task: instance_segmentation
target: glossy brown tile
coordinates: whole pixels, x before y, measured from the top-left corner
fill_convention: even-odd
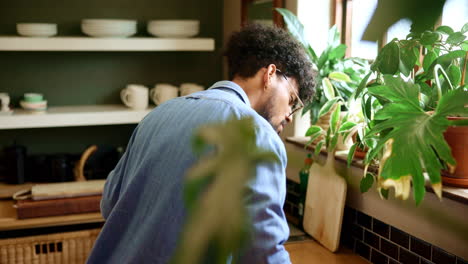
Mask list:
[[[410,250],[418,255],[423,257],[429,260],[431,259],[431,254],[432,246],[428,243],[424,241],[414,237],[411,237],[410,239],[411,241],[410,246]]]
[[[399,257],[399,261],[404,264],[418,264],[420,260],[420,257],[419,257],[415,254],[405,249],[401,248],[400,247]]]
[[[409,235],[406,233],[396,228],[392,227],[390,229],[390,240],[401,246],[406,248],[409,249]]]
[[[434,263],[426,259],[422,258],[421,259],[421,264],[434,264]]]
[[[432,261],[437,264],[454,264],[456,263],[456,259],[455,256],[435,246],[433,246],[432,249]]]
[[[369,216],[363,213],[358,211],[357,214],[357,223],[362,226],[368,229],[371,229],[372,227],[372,218]]]
[[[370,259],[370,247],[362,242],[357,240],[356,239],[355,252],[358,254],[368,260]]]
[[[389,233],[390,228],[387,224],[381,221],[374,218],[373,221],[373,225],[372,230],[376,233],[385,238],[389,238],[390,231]]]
[[[391,242],[385,239],[381,239],[381,248],[380,248],[383,253],[394,259],[398,259],[399,257],[399,250],[398,246]]]
[[[379,252],[379,251],[372,249],[371,256],[371,262],[375,264],[387,264],[388,262],[388,257]]]
[[[380,239],[378,236],[371,232],[366,230],[365,233],[364,238],[364,242],[372,247],[376,249],[380,249]]]
[[[356,224],[353,224],[352,226],[351,233],[352,231],[352,236],[357,239],[362,240],[360,241],[364,240],[364,229],[360,226]]]

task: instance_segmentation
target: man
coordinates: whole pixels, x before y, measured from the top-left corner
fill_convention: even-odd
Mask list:
[[[285,31],[278,28],[256,25],[251,25],[232,35],[225,52],[228,61],[230,81],[217,82],[207,90],[171,100],[159,106],[145,117],[134,131],[124,155],[107,179],[101,204],[101,210],[106,221],[87,263],[167,263],[173,254],[186,218],[183,196],[183,185],[185,172],[198,160],[191,150],[191,141],[194,131],[203,124],[223,121],[233,116],[240,118],[248,116],[254,117],[256,136],[259,147],[275,153],[281,162],[258,165],[254,179],[247,187],[246,207],[253,223],[253,242],[238,253],[241,263],[290,263],[289,256],[282,245],[289,237],[289,229],[282,209],[285,197],[285,178],[286,156],[284,145],[278,135],[287,123],[292,121],[292,114],[303,106],[302,100],[308,100],[313,94],[314,83],[310,64],[301,46]]]

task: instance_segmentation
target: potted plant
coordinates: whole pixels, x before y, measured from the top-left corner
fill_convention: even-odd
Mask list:
[[[294,14],[287,9],[279,8],[275,8],[283,17],[288,30],[304,47],[306,52],[317,72],[317,80],[316,93],[312,101],[306,103],[302,113],[310,112],[311,125],[321,125],[326,131],[333,108],[326,112],[320,111],[326,103],[337,97],[343,102],[347,102],[355,91],[363,78],[369,71],[369,65],[367,60],[359,58],[345,58],[346,49],[346,45],[340,42],[340,34],[335,25],[329,30],[327,46],[323,52],[318,57],[306,37],[304,31],[304,27]],[[348,104],[342,104],[343,110],[348,110]],[[337,105],[333,103],[332,106]]]
[[[381,194],[386,196],[390,187],[395,188],[395,195],[404,199],[408,198],[412,182],[416,204],[421,202],[425,193],[425,174],[428,178],[436,194],[441,198],[441,170],[445,168],[454,172],[456,163],[463,164],[467,161],[453,159],[449,145],[444,138],[444,133],[450,125],[467,125],[468,109],[468,94],[465,78],[467,69],[468,47],[465,34],[468,30],[468,22],[461,30],[456,32],[448,26],[442,26],[434,30],[427,30],[421,33],[411,33],[403,40],[394,39],[383,47],[371,67],[372,72],[365,77],[355,94],[364,98],[362,103],[367,123],[366,133],[358,144],[370,148],[364,160],[366,165],[365,176],[361,182],[362,191],[366,191],[376,180]],[[367,172],[367,166],[373,163],[378,164],[377,176]],[[452,115],[462,120],[449,120]],[[353,155],[354,146],[348,155]]]

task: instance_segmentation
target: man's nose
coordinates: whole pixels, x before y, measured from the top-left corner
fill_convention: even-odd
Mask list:
[[[285,121],[286,119],[287,123],[291,123],[293,120],[293,114],[289,114],[288,116],[287,114]]]

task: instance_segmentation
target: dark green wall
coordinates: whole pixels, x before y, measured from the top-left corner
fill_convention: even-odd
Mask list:
[[[78,0],[26,0],[12,1],[0,0],[0,35],[16,35],[16,22],[49,22],[58,24],[59,36],[84,36],[80,31],[80,20],[86,18],[109,18],[138,19],[138,36],[148,36],[146,29],[146,21],[153,19],[200,19],[200,33],[198,37],[215,38],[216,48],[214,52],[0,52],[0,92],[8,92],[12,98],[12,102],[16,107],[22,95],[26,92],[38,92],[44,94],[50,106],[120,103],[119,92],[126,84],[133,83],[143,84],[151,88],[155,83],[166,82],[178,85],[184,82],[195,82],[207,86],[222,78],[221,58],[222,38],[222,0],[199,0],[195,1],[181,0]],[[12,130],[0,130],[0,147],[10,145],[14,140],[27,146],[29,152],[81,152],[88,144],[103,143],[118,145],[125,145],[135,125],[125,126],[105,126],[70,128],[55,128]]]

